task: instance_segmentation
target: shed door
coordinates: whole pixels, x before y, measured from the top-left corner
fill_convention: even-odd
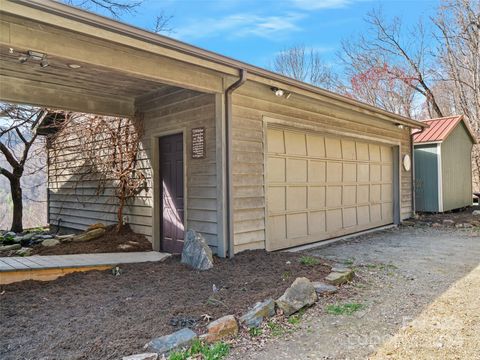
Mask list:
[[[295,246],[356,232],[371,228],[393,223],[393,147],[344,138],[337,138],[316,133],[275,128],[269,128],[267,134],[267,193],[268,229],[267,250],[273,250]]]

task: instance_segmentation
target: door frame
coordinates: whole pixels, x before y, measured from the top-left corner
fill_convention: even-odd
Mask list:
[[[272,250],[269,243],[268,204],[268,172],[267,168],[268,150],[268,128],[285,129],[300,132],[313,132],[317,134],[342,138],[346,138],[352,140],[370,142],[382,145],[390,145],[393,149],[393,162],[392,166],[393,170],[392,178],[393,192],[392,204],[393,208],[393,224],[397,224],[401,223],[401,199],[402,195],[401,184],[401,161],[400,161],[402,150],[401,141],[374,137],[369,135],[360,135],[352,133],[348,131],[343,132],[327,129],[321,126],[298,124],[292,124],[291,120],[283,119],[281,117],[275,118],[267,116],[263,116],[262,120],[263,124],[264,164],[264,174],[263,183],[265,198],[264,216],[265,220],[265,248],[268,252]],[[311,243],[319,242],[333,238],[328,237]],[[333,237],[346,235],[344,234],[339,234]]]
[[[160,170],[160,156],[159,147],[161,138],[169,135],[182,134],[183,140],[183,169],[184,203],[184,217],[183,222],[185,233],[187,229],[187,204],[188,200],[187,185],[187,162],[188,158],[187,153],[187,127],[178,127],[167,130],[153,132],[151,136],[151,146],[152,192],[153,207],[152,222],[152,243],[154,251],[160,251],[161,241],[161,231],[163,211],[163,203],[161,197],[162,192],[160,188],[161,183]]]

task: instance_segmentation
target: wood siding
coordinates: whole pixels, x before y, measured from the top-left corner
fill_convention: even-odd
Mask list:
[[[265,212],[265,180],[264,176],[266,124],[267,118],[278,124],[300,129],[339,136],[346,135],[350,137],[393,145],[399,145],[401,157],[410,153],[410,137],[408,129],[400,130],[393,124],[380,120],[374,115],[364,111],[352,108],[351,110],[341,109],[333,105],[294,94],[288,99],[275,97],[271,90],[265,85],[248,82],[233,94],[233,157],[232,161],[234,196],[234,235],[235,253],[246,249],[265,248],[265,229],[266,225]],[[401,220],[410,217],[412,196],[411,185],[411,173],[402,169],[400,190],[401,198]]]
[[[443,211],[447,211],[464,207],[472,204],[472,165],[471,156],[473,144],[465,126],[463,120],[441,145],[442,175],[443,207]]]
[[[419,145],[415,146],[415,153],[414,160],[416,184],[415,189],[415,194],[416,210],[422,212],[439,212],[438,165],[438,149],[436,144],[432,144],[430,145]]]
[[[186,195],[186,229],[192,228],[202,233],[215,252],[217,245],[217,198],[215,110],[215,96],[188,90],[171,87],[142,98],[137,103],[137,108],[144,116],[145,133],[139,158],[147,177],[147,190],[143,191],[126,207],[125,213],[133,230],[147,236],[152,242],[153,203],[153,166],[159,166],[152,163],[153,156],[152,145],[156,136],[160,136],[169,132],[184,132],[185,143]],[[49,174],[49,209],[50,223],[56,225],[60,217],[62,219],[61,226],[82,230],[92,223],[101,222],[112,225],[116,218],[116,203],[113,186],[107,186],[100,195],[96,195],[97,185],[95,181],[83,181],[80,176],[82,167],[81,158],[74,140],[59,153],[49,152],[50,159]],[[206,157],[202,159],[191,159],[191,129],[197,127],[206,127]]]

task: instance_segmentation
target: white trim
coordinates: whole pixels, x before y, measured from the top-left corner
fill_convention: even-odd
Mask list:
[[[429,142],[422,142],[414,143],[415,148],[416,147],[418,146],[429,145],[440,144],[444,141],[431,141]]]
[[[439,212],[443,212],[444,205],[443,204],[443,188],[442,167],[441,145],[439,142],[437,145],[437,170],[438,174],[437,178],[438,182],[437,186],[438,188],[438,202]]]

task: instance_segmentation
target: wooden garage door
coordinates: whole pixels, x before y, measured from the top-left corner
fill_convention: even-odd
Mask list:
[[[269,128],[267,136],[268,147],[267,160],[267,190],[268,230],[267,249],[273,250],[295,246],[351,233],[387,224],[393,223],[393,152],[391,147],[372,143],[328,136],[315,133],[273,128]]]

